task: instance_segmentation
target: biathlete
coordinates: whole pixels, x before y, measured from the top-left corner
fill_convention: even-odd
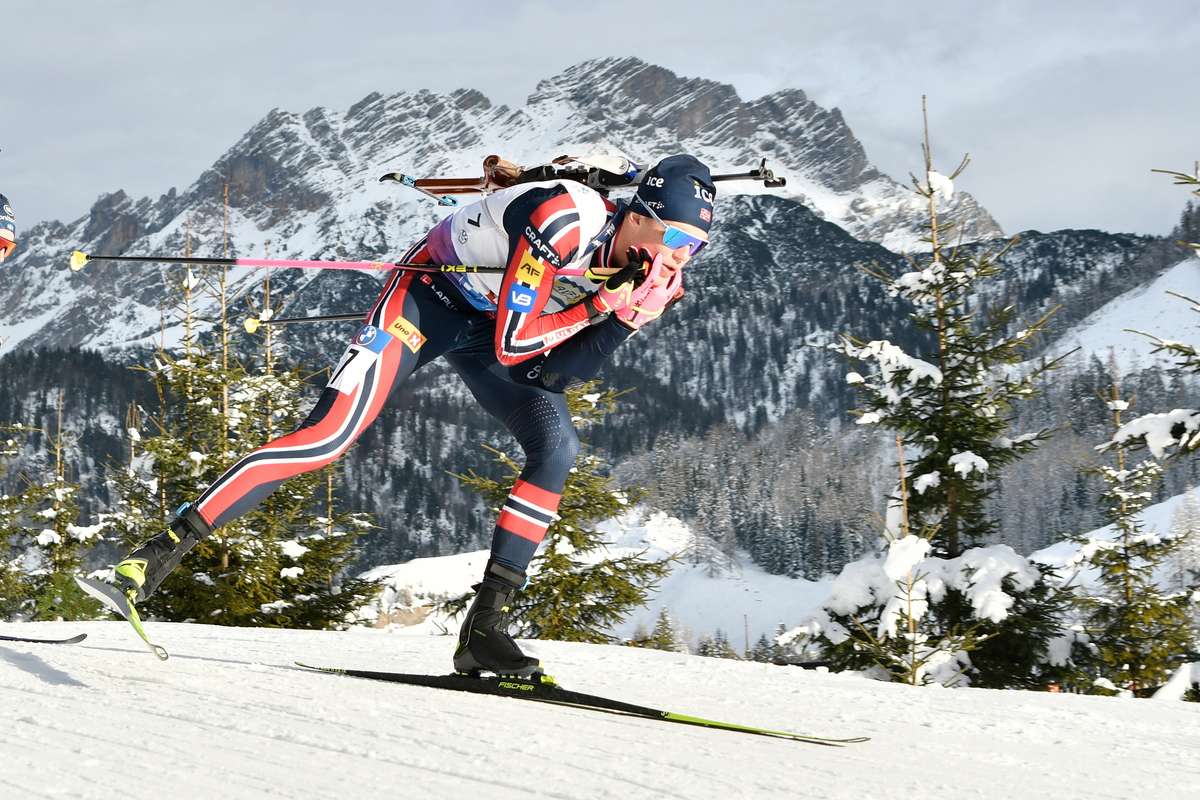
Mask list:
[[[539,661],[524,654],[508,633],[507,606],[526,581],[526,569],[551,523],[580,445],[562,393],[571,383],[592,377],[622,342],[660,315],[683,295],[683,268],[708,242],[715,190],[709,169],[692,155],[674,155],[647,171],[630,201],[613,202],[580,182],[564,179],[518,185],[492,193],[445,218],[404,255],[404,262],[505,267],[504,273],[487,275],[393,271],[361,328],[357,331],[310,414],[298,428],[241,458],[199,496],[179,507],[167,530],[137,547],[115,569],[116,586],[134,603],[148,598],[194,545],[217,529],[253,509],[290,477],[326,466],[341,456],[379,414],[389,395],[416,370],[440,357],[455,369],[482,407],[504,424],[522,447],[527,461],[497,519],[488,563],[461,628],[453,661],[458,672],[530,675],[539,670]]]

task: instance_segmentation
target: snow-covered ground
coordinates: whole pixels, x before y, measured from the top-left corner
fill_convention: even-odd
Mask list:
[[[686,562],[677,563],[646,606],[633,612],[613,633],[622,638],[630,638],[640,629],[651,630],[661,610],[665,607],[687,641],[695,648],[700,638],[722,630],[739,653],[763,635],[773,638],[780,623],[790,626],[814,608],[826,596],[830,580],[810,581],[769,574],[753,563],[748,555],[742,554],[718,572]],[[417,608],[465,593],[481,577],[489,554],[486,550],[447,556],[415,559],[402,564],[377,567],[363,576],[386,582],[379,602],[368,614],[400,612],[398,617],[407,621],[415,617],[406,608]],[[597,526],[609,544],[597,557],[615,557],[644,551],[646,559],[660,559],[687,552],[693,534],[684,523],[661,512],[648,512],[639,507]],[[457,624],[433,613],[407,632],[420,634],[435,633],[447,628],[457,630]]]
[[[1177,359],[1169,353],[1153,354],[1154,340],[1128,331],[1137,330],[1166,340],[1179,340],[1192,344],[1200,344],[1200,316],[1189,303],[1167,293],[1172,292],[1200,300],[1200,259],[1188,257],[1166,270],[1151,282],[1137,287],[1111,300],[1062,335],[1047,355],[1057,356],[1078,347],[1081,351],[1072,358],[1087,359],[1094,353],[1103,360],[1113,355],[1122,371],[1127,371],[1136,364],[1140,369],[1152,366],[1171,367]]]
[[[0,634],[58,636],[87,632],[88,640],[72,647],[0,643],[0,794],[4,798],[300,798],[398,796],[409,798],[796,797],[853,799],[933,797],[1014,800],[1026,798],[1195,798],[1200,796],[1200,716],[1193,705],[1014,691],[915,689],[842,675],[630,648],[540,641],[527,644],[566,686],[692,714],[831,736],[869,735],[871,742],[837,749],[487,697],[392,685],[300,671],[290,666],[293,660],[376,669],[443,672],[450,666],[451,638],[415,637],[362,628],[335,633],[151,623],[151,634],[174,654],[168,662],[156,662],[122,622],[0,624]]]
[[[150,623],[151,636],[174,653],[167,663],[156,662],[122,622],[0,624],[0,634],[58,637],[85,631],[90,637],[80,646],[51,646],[0,642],[0,798],[366,797],[401,791],[406,797],[718,797],[909,798],[921,796],[988,798],[1200,798],[1200,715],[1193,704],[1029,692],[908,687],[816,671],[621,647],[538,641],[523,643],[567,687],[685,713],[817,735],[873,737],[865,744],[836,749],[493,698],[370,682],[297,670],[291,662],[439,674],[449,670],[454,641],[430,618],[417,625],[316,632]],[[686,564],[678,565],[655,599],[617,631],[626,636],[666,606],[694,636],[722,627],[739,648],[743,614],[751,626],[751,641],[780,622],[793,623],[824,599],[828,585],[767,575],[744,560],[718,576]],[[383,602],[410,607],[462,591],[479,576],[488,554],[480,551],[377,569],[392,587]],[[644,548],[656,558],[686,549],[690,533],[677,519],[634,511],[604,524],[613,554]],[[1165,532],[1182,495],[1145,510],[1147,526]],[[1061,544],[1033,555],[1047,563],[1068,564],[1077,545]],[[1200,676],[1195,665],[1179,684]]]

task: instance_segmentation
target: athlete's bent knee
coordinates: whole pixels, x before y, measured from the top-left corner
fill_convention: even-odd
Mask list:
[[[530,463],[536,461],[546,468],[565,475],[574,465],[581,446],[580,441],[574,429],[564,426],[557,434],[552,442],[543,442],[541,447],[526,452]]]

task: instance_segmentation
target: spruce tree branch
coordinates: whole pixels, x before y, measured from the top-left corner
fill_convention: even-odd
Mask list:
[[[1167,290],[1166,293],[1175,297],[1182,299],[1191,304],[1196,310],[1200,310],[1200,302],[1190,297],[1172,290]]]

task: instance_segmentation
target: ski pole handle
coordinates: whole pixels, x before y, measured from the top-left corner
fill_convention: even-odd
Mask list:
[[[258,317],[252,317],[245,320],[243,326],[248,333],[254,334],[261,325],[278,325],[313,322],[362,320],[366,318],[369,312],[362,312],[358,313],[350,313],[297,317],[262,319]]]

